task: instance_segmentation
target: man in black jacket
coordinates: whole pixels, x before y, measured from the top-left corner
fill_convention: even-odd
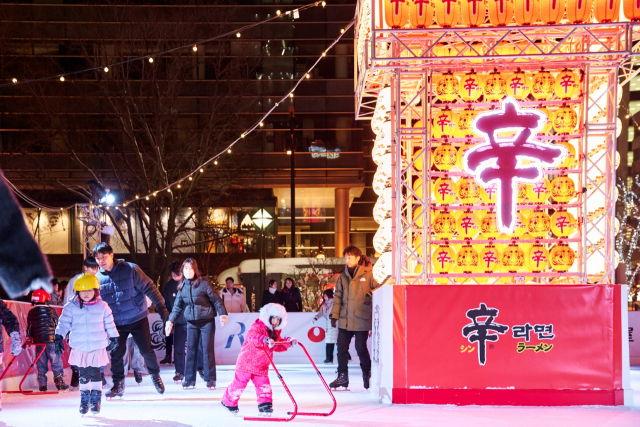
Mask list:
[[[167,351],[165,359],[159,363],[171,363],[173,349],[176,376],[173,377],[174,382],[182,382],[184,375],[186,336],[186,322],[182,313],[176,320],[172,334],[166,336],[166,343]],[[168,312],[172,312],[178,291],[178,287],[183,278],[182,271],[182,264],[174,260],[169,266],[171,278],[165,285],[162,292]]]

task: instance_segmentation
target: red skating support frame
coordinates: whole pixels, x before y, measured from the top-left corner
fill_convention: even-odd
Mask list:
[[[30,372],[37,362],[42,355],[46,347],[46,344],[34,344],[31,339],[27,339],[22,346],[23,352],[29,345],[33,345],[37,348],[38,346],[42,346],[41,350],[37,354],[37,355],[27,371],[24,375],[19,385],[19,391],[6,391],[3,393],[11,394],[15,394],[20,393],[24,395],[33,395],[54,394],[58,394],[57,389],[56,391],[36,392],[31,390],[23,391],[22,388],[23,384]],[[8,364],[4,371],[0,377],[0,380],[2,380],[6,374],[13,363],[17,356],[14,356]]]
[[[244,417],[244,420],[253,421],[265,421],[288,422],[293,420],[297,415],[306,416],[316,416],[327,417],[331,415],[336,411],[337,403],[334,396],[326,382],[304,346],[300,343],[296,344],[301,347],[305,353],[323,384],[331,397],[333,401],[333,407],[331,411],[327,413],[298,412],[298,406],[290,391],[279,372],[265,346],[267,344],[263,344],[263,350],[267,356],[277,375],[288,394],[294,406],[294,411],[286,413],[291,416],[288,418],[276,418],[254,417]],[[282,345],[291,344],[288,341],[275,342],[276,345]]]

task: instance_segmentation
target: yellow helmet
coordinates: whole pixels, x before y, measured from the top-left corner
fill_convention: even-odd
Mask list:
[[[84,291],[94,289],[100,289],[100,283],[96,276],[92,274],[83,274],[78,278],[77,278],[74,284],[74,291]]]

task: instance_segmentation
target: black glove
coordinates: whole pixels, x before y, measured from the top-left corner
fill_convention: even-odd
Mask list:
[[[61,335],[57,334],[56,333],[54,340],[55,352],[57,355],[61,355],[64,351],[64,339]]]
[[[331,319],[331,326],[334,328],[338,327],[337,326],[337,319]]]
[[[110,337],[110,342],[106,348],[106,349],[108,352],[112,352],[116,350],[118,346],[118,338],[116,337],[112,337],[111,339]]]
[[[164,325],[169,320],[170,314],[168,310],[163,306],[161,310],[156,310],[158,311]]]

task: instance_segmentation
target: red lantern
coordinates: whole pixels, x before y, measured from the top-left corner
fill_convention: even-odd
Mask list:
[[[457,0],[435,0],[435,17],[436,23],[440,26],[444,28],[448,28],[457,25],[460,19],[460,5]]]
[[[594,16],[596,20],[600,23],[605,23],[618,21],[619,15],[620,4],[620,0],[595,0],[594,7]]]
[[[555,24],[561,20],[564,14],[565,4],[565,0],[540,0],[540,19],[543,23],[548,25]]]
[[[492,26],[505,26],[512,22],[514,8],[513,4],[513,0],[487,0],[487,5],[489,13],[489,19]]]
[[[415,28],[428,28],[433,22],[434,15],[433,0],[409,0],[409,15],[411,26]]]
[[[539,12],[539,0],[514,0],[514,18],[518,25],[530,25],[538,20]]]
[[[566,9],[567,19],[572,23],[576,24],[586,22],[590,22],[590,18],[592,9],[593,0],[568,0],[567,2]]]
[[[470,27],[476,27],[484,23],[486,12],[486,8],[484,0],[459,0],[460,4],[461,16],[464,24]]]
[[[384,10],[385,20],[386,24],[391,28],[395,28],[395,29],[404,27],[408,22],[409,15],[408,17],[409,6],[406,0],[385,0],[384,6],[385,6]]]
[[[634,22],[640,21],[640,3],[636,0],[624,0],[623,3],[624,14],[626,18]]]

